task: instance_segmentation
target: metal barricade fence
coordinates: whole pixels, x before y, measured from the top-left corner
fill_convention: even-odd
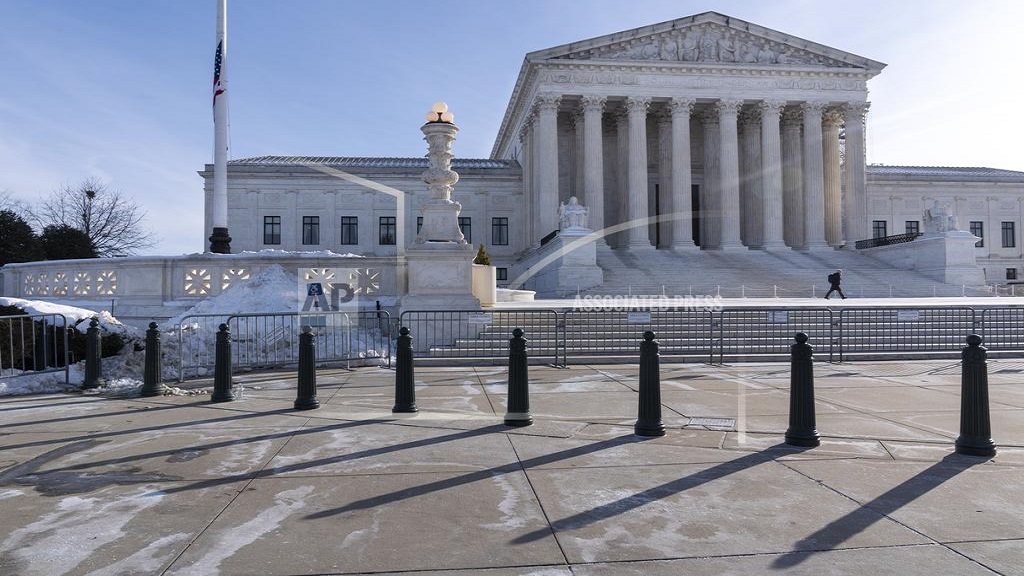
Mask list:
[[[558,366],[565,366],[564,336],[558,313],[554,310],[485,310],[417,311],[412,310],[402,312],[399,317],[399,326],[409,328],[413,341],[413,349],[419,359],[481,359],[496,364],[508,362],[508,348],[512,330],[517,327],[523,329],[528,343],[528,354],[531,361],[549,363]]]
[[[980,329],[979,334],[983,339],[983,346],[994,351],[1017,351],[1024,350],[1024,308],[1015,307],[1011,308],[988,308],[980,311]]]
[[[712,352],[712,341],[710,332],[712,311],[696,309],[675,309],[640,308],[632,310],[569,310],[562,313],[564,347],[566,358],[571,356],[575,359],[618,357],[638,361],[639,347],[645,331],[650,330],[654,332],[659,343],[659,354],[664,357],[696,357],[710,359]]]
[[[69,384],[69,365],[74,362],[69,350],[68,327],[67,318],[62,314],[42,314],[0,316],[0,378],[13,378],[51,372],[63,371],[65,384]]]
[[[187,375],[205,375],[214,365],[215,339],[219,324],[226,323],[231,333],[233,369],[255,369],[298,364],[298,336],[303,326],[312,326],[315,337],[317,365],[345,362],[347,367],[352,361],[378,358],[391,366],[392,350],[392,324],[390,315],[386,310],[353,312],[335,311],[314,314],[293,312],[222,315],[198,315],[185,318],[178,326],[179,358],[179,382]]]
[[[927,353],[958,354],[964,343],[964,338],[977,329],[975,309],[967,307],[921,307],[917,308],[848,308],[839,311],[839,338],[840,362],[850,355],[879,355],[905,353]]]
[[[828,309],[760,308],[728,308],[715,313],[713,321],[713,331],[717,353],[718,363],[724,363],[725,358],[766,360],[788,358],[797,332],[805,332],[819,359],[827,354],[828,361],[832,362],[835,342],[834,312]]]

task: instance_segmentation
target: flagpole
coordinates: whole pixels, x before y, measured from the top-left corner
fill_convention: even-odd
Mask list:
[[[217,47],[216,51],[213,90],[214,124],[214,171],[212,205],[212,232],[210,238],[210,253],[230,253],[230,237],[228,232],[227,215],[227,178],[228,140],[227,41],[227,26],[226,22],[227,0],[216,0],[218,9],[217,20]]]

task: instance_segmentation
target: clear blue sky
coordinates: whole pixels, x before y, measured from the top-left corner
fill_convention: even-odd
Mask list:
[[[1021,110],[1024,1],[790,1],[574,0],[463,1],[229,0],[229,73],[232,158],[269,154],[420,156],[426,153],[419,126],[433,101],[447,100],[461,130],[454,149],[459,157],[487,157],[525,53],[539,49],[712,10],[890,64],[869,86],[872,105],[868,123],[868,161],[890,164],[982,166],[1024,170],[1020,142],[1024,120]],[[212,160],[211,80],[216,12],[214,0],[0,0],[0,190],[31,203],[59,186],[95,176],[135,198],[148,213],[147,223],[161,241],[150,253],[175,254],[202,250],[202,181],[195,173]]]

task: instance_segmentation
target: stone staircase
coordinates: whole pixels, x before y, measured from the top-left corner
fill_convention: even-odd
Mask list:
[[[914,271],[898,269],[878,260],[847,250],[804,252],[789,250],[772,252],[748,250],[740,252],[707,251],[677,252],[666,250],[629,251],[612,249],[603,244],[597,250],[597,262],[604,272],[604,283],[600,286],[580,292],[581,295],[720,295],[727,298],[753,298],[770,297],[789,298],[822,297],[828,289],[827,275],[838,268],[843,270],[843,291],[850,297],[885,297],[980,296],[991,295],[982,287],[954,286],[930,279]]]

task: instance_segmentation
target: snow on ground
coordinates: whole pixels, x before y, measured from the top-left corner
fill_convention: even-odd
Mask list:
[[[266,313],[291,313],[299,311],[299,279],[279,265],[272,265],[246,281],[234,285],[219,295],[202,301],[162,325],[161,340],[164,381],[177,379],[179,359],[182,355],[187,376],[211,374],[218,325],[237,314]],[[145,332],[125,325],[105,311],[96,311],[44,302],[0,297],[0,304],[16,306],[30,314],[64,314],[70,322],[78,323],[77,329],[84,332],[91,317],[98,317],[104,331],[119,332],[126,338],[126,344],[118,355],[102,359],[102,374],[107,381],[98,393],[121,395],[137,394],[144,371],[144,351],[135,349]],[[319,358],[346,354],[361,358],[379,358],[386,363],[388,338],[386,330],[362,328],[353,321],[353,325],[341,324],[317,329]],[[256,364],[263,358],[292,359],[298,334],[289,323],[252,323],[245,334],[245,357]],[[62,392],[69,389],[61,372],[10,377],[16,371],[6,370],[0,376],[0,395]],[[84,369],[80,363],[72,366],[69,380],[71,389],[77,389],[84,379]],[[340,256],[332,252],[320,256]]]
[[[189,316],[204,315],[223,316],[214,325],[221,323],[230,315],[259,312],[297,312],[299,307],[298,294],[298,277],[278,265],[272,265],[244,282],[236,284],[217,296],[203,300],[184,312],[164,322],[163,326],[168,329],[178,325]]]
[[[57,304],[50,302],[7,297],[0,297],[0,306],[14,306],[29,315],[40,315],[59,314],[64,316],[72,327],[79,332],[85,333],[89,326],[89,320],[94,317],[98,318],[100,328],[105,332],[120,333],[126,336],[140,336],[140,331],[134,327],[126,326],[105,310],[97,312],[92,310],[72,306]]]

